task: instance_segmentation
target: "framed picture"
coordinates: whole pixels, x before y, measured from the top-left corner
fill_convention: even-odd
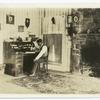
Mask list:
[[[72,22],[72,15],[68,15],[67,18],[67,24],[71,24]]]
[[[14,24],[14,15],[6,15],[6,24]]]
[[[73,16],[73,21],[74,23],[78,23],[79,21],[79,17],[76,15]]]
[[[18,28],[18,32],[24,32],[24,26],[23,25],[19,25]]]
[[[31,19],[27,18],[25,20],[25,26],[28,28],[30,24],[30,20]]]

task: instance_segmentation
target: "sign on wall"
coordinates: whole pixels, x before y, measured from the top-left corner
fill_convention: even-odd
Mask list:
[[[6,15],[6,24],[14,24],[14,15]]]

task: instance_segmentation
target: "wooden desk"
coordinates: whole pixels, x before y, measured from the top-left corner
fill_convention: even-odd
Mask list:
[[[24,73],[26,73],[30,74],[32,70],[32,68],[34,64],[33,65],[33,60],[37,55],[39,53],[32,52],[28,51],[30,52],[15,51],[12,47],[11,49],[10,42],[4,42],[4,52],[3,50],[4,54],[3,52],[4,56],[4,62],[3,62],[5,65],[5,69],[4,73],[10,75],[14,76],[18,76]]]

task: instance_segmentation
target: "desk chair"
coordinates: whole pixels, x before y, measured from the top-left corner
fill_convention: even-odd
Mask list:
[[[45,57],[41,57],[37,62],[36,60],[35,65],[33,71],[33,75],[38,74],[42,72],[46,74],[48,74],[48,56]],[[48,49],[48,54],[49,56],[49,47]],[[42,65],[42,66],[41,67],[41,65]]]
[[[37,62],[36,60],[33,70],[33,74],[29,76],[41,76],[45,74],[46,75],[48,75],[48,57],[41,57]],[[41,67],[41,65],[42,65],[42,66]]]
[[[39,70],[43,72],[48,73],[48,57],[45,57],[41,58],[42,60],[39,65]],[[41,66],[42,63],[42,68]]]

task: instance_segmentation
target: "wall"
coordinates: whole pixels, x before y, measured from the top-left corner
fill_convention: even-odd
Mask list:
[[[34,8],[9,8],[5,7],[7,8],[0,8],[0,18],[1,28],[0,33],[2,39],[0,39],[2,42],[1,41],[1,46],[0,48],[2,48],[2,43],[4,39],[6,40],[11,36],[18,37],[18,35],[25,37],[29,31],[30,32],[34,34],[35,34],[40,37],[44,35],[42,34],[58,34],[58,33],[62,35],[62,46],[61,50],[62,58],[61,64],[53,64],[48,68],[54,69],[52,70],[66,71],[70,71],[70,53],[71,41],[70,41],[68,36],[67,35],[67,28],[65,27],[68,27],[66,20],[67,22],[67,15],[70,14],[71,10],[70,9],[62,8],[44,8],[40,9]],[[18,25],[25,25],[25,18],[30,18],[31,21],[30,26],[28,29],[25,26],[25,31],[21,33],[18,32]],[[15,23],[14,25],[10,24],[6,24],[6,15],[9,14],[16,16],[15,17]],[[2,60],[2,54],[3,48],[0,52],[0,57],[1,60],[0,63],[4,62]],[[55,19],[55,23],[57,24],[52,24],[52,22],[51,20],[53,16]]]
[[[11,35],[12,34],[14,34],[16,36],[18,33],[18,25],[24,25],[25,26],[25,18],[30,18],[30,25],[28,29],[25,27],[24,34],[25,33],[29,32],[28,31],[33,33],[37,35],[39,35],[41,31],[40,28],[40,22],[39,9],[33,8],[35,9],[29,8],[30,9],[26,8],[1,8],[0,11],[0,19],[1,27],[1,31],[5,32],[7,35],[7,37]],[[6,15],[9,14],[16,16],[15,17],[15,24],[14,25],[10,24],[6,24]],[[19,34],[21,34],[20,32]]]
[[[54,37],[54,41],[57,41],[57,39],[61,39],[60,38],[56,38],[59,37],[57,36],[58,34],[62,36],[61,41],[62,39],[62,44],[61,44],[58,42],[57,46],[54,47],[55,48],[51,48],[50,47],[51,53],[50,51],[49,53],[50,53],[49,59],[52,59],[53,60],[54,55],[57,57],[57,55],[55,54],[57,53],[56,49],[58,46],[58,48],[61,47],[60,50],[61,48],[61,57],[59,54],[58,57],[60,56],[61,58],[61,62],[55,63],[54,62],[54,61],[50,63],[49,64],[49,68],[55,70],[62,71],[67,72],[65,71],[70,71],[70,55],[71,41],[69,40],[69,36],[66,34],[68,34],[67,32],[67,28],[65,27],[68,27],[66,20],[67,22],[67,15],[70,14],[71,9],[70,11],[70,9],[62,8],[47,8],[43,10],[44,12],[44,14],[42,23],[43,25],[41,26],[43,26],[42,30],[42,34],[47,35],[49,35],[46,37],[50,37],[48,36],[53,35],[51,36],[56,35],[56,37],[55,39]],[[55,24],[52,23],[52,18],[54,17],[55,19]],[[55,46],[54,45],[55,43],[56,42],[52,43],[51,47]],[[55,51],[56,53],[54,54],[52,53],[54,53],[53,51]],[[48,44],[50,44],[50,39],[49,42]],[[53,50],[51,50],[51,49],[55,49]],[[52,54],[53,56],[51,56]]]
[[[6,40],[10,37],[17,37],[19,36],[24,37],[28,35],[28,32],[31,32],[31,34],[35,34],[36,36],[40,36],[41,34],[41,23],[40,25],[41,21],[40,23],[41,20],[40,9],[34,8],[13,8],[7,7],[9,8],[5,7],[7,8],[0,8],[0,23],[1,27],[0,32],[0,64],[4,63],[3,62],[3,52],[2,54],[3,50],[3,44],[2,46],[3,40]],[[18,25],[24,25],[25,27],[25,18],[30,18],[30,24],[29,28],[24,27],[24,32],[18,32]],[[15,19],[15,23],[13,24],[6,24],[6,15],[9,14],[14,15]]]

